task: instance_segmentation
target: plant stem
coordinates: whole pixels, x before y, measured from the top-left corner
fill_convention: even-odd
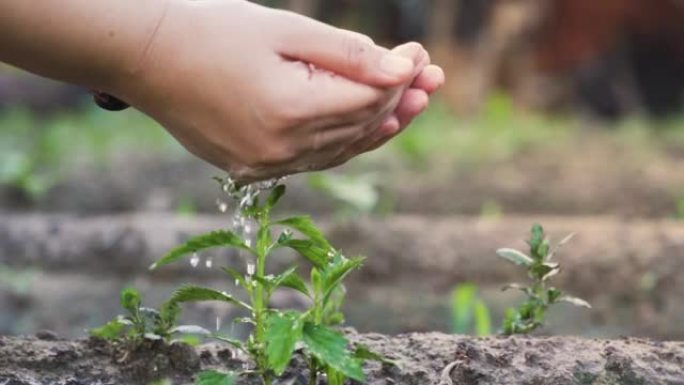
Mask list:
[[[264,385],[271,385],[272,380],[272,376],[268,368],[267,359],[265,355],[265,332],[266,328],[264,319],[267,305],[264,293],[264,286],[258,281],[256,281],[253,300],[253,316],[255,323],[255,338],[258,348],[258,353],[257,362],[258,368],[261,372]],[[266,252],[257,247],[256,260],[256,268],[255,274],[259,277],[265,277]],[[268,218],[264,216],[260,216],[258,221],[260,230],[269,227]]]
[[[312,357],[310,357],[309,362],[309,371],[310,369],[308,385],[317,385],[317,365],[314,360],[316,360]]]

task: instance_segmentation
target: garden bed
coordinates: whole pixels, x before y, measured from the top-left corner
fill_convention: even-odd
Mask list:
[[[593,303],[593,310],[581,310],[560,306],[552,311],[545,333],[606,337],[625,335],[678,340],[684,338],[684,303],[680,300],[684,294],[684,224],[678,221],[660,220],[623,221],[602,217],[508,217],[498,220],[463,217],[395,216],[391,218],[357,220],[352,223],[323,222],[323,227],[333,243],[350,255],[357,253],[368,256],[365,267],[349,277],[349,300],[345,308],[349,323],[364,332],[450,331],[449,295],[453,287],[466,281],[477,284],[497,323],[506,308],[522,299],[516,292],[501,293],[500,288],[506,283],[524,278],[515,267],[496,258],[494,251],[503,246],[524,248],[523,240],[531,223],[542,222],[556,241],[574,230],[578,234],[560,255],[564,271],[556,278],[558,286]],[[0,332],[13,334],[34,332],[43,328],[49,328],[69,337],[81,336],[84,330],[104,323],[120,312],[116,293],[124,286],[133,286],[141,290],[148,304],[159,304],[181,283],[192,282],[230,291],[235,290],[221,272],[203,267],[192,268],[189,263],[171,265],[159,271],[149,272],[147,266],[168,250],[191,235],[226,226],[230,220],[225,216],[197,216],[192,218],[156,213],[141,213],[134,215],[84,217],[65,215],[7,215],[0,218],[0,265],[8,269],[7,281],[0,291],[0,307],[9,310],[0,316]],[[235,310],[225,305],[205,304],[201,306],[190,305],[185,322],[214,326],[216,317],[226,320],[235,316]],[[216,262],[241,267],[245,262],[234,253],[209,252]],[[273,298],[276,306],[297,307],[303,302],[298,296],[284,293]],[[283,269],[296,261],[291,254],[276,255],[271,266],[274,270]],[[11,277],[29,274],[28,284],[13,284]],[[69,312],[54,311],[69,307]]]
[[[433,333],[400,335],[395,337],[349,332],[351,341],[363,343],[397,362],[396,367],[385,364],[372,363],[365,366],[369,385],[393,384],[412,385],[505,385],[523,384],[550,385],[581,384],[612,385],[684,385],[684,342],[658,342],[640,339],[601,340],[566,337],[533,338],[525,337],[502,337],[474,338]],[[194,349],[184,345],[148,341],[135,349],[116,348],[102,340],[62,340],[50,333],[44,332],[37,337],[0,337],[0,381],[3,385],[82,384],[146,384],[159,379],[169,379],[175,384],[191,384],[198,371],[208,369],[227,370],[243,367],[244,361],[225,345],[210,344]],[[306,375],[304,366],[296,357],[281,384],[299,384],[297,376]],[[244,380],[241,384],[258,384],[258,380]]]

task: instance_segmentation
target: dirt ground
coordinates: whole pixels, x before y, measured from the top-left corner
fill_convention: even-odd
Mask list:
[[[435,333],[402,335],[391,337],[375,334],[356,334],[350,331],[351,341],[361,343],[397,362],[397,366],[369,363],[366,367],[369,385],[395,384],[410,385],[518,385],[568,385],[572,384],[619,385],[684,385],[684,342],[657,342],[640,339],[602,340],[567,337],[533,338],[473,338]],[[177,343],[170,345],[149,341],[133,349],[118,348],[99,340],[63,340],[48,332],[42,332],[36,337],[0,337],[0,381],[3,385],[82,384],[147,384],[155,380],[167,378],[175,384],[191,384],[197,372],[208,369],[228,370],[242,367],[245,361],[227,347],[214,344],[204,345],[196,349]],[[279,384],[300,384],[297,377],[307,372],[300,359],[296,358]],[[240,384],[259,384],[255,379],[246,379]]]

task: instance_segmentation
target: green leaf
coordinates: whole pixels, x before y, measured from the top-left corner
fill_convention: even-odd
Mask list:
[[[285,193],[286,189],[285,185],[278,185],[271,191],[269,195],[265,204],[264,209],[268,212],[270,212],[272,208],[276,206],[278,202],[282,197]]]
[[[478,299],[475,303],[474,308],[474,315],[475,331],[477,336],[487,336],[491,334],[491,316],[488,308],[483,301]]]
[[[126,288],[121,291],[120,296],[120,303],[123,308],[133,315],[138,314],[142,301],[140,293],[136,289],[132,288]]]
[[[531,295],[532,292],[531,289],[520,284],[515,283],[511,283],[504,286],[501,290],[502,291],[508,291],[506,290],[514,289],[519,290],[528,295]]]
[[[372,351],[366,345],[360,344],[356,344],[353,356],[355,358],[362,361],[362,362],[367,360],[379,362],[390,365],[395,366],[397,365],[395,361],[386,358],[380,354]]]
[[[528,242],[532,250],[537,250],[543,242],[545,237],[543,227],[539,224],[533,224],[531,231],[531,236]]]
[[[239,340],[226,336],[217,334],[213,334],[212,337],[220,341],[225,342],[239,349],[243,349],[243,342]]]
[[[504,259],[508,260],[516,264],[516,265],[529,266],[534,262],[530,257],[519,251],[514,249],[508,248],[501,248],[496,251],[497,255]]]
[[[545,263],[532,265],[529,270],[533,277],[539,279],[543,279],[547,276],[552,276],[558,273],[559,269],[557,263],[552,263],[549,262]]]
[[[301,340],[303,324],[300,313],[292,312],[285,313],[272,313],[267,319],[266,338],[267,343],[266,350],[266,354],[270,368],[278,375],[281,375],[290,361],[295,348],[296,343]]]
[[[330,249],[321,247],[312,241],[299,239],[290,239],[278,244],[281,246],[291,248],[305,258],[315,266],[321,268],[325,266],[329,258],[328,254]]]
[[[289,269],[285,272],[275,278],[274,283],[274,287],[286,287],[297,291],[309,297],[311,297],[309,290],[306,284],[302,278],[296,273],[296,267],[294,267]]]
[[[454,289],[452,293],[451,307],[452,313],[452,332],[458,334],[466,334],[469,330],[469,325],[472,318],[472,306],[475,299],[477,287],[472,284],[461,284]]]
[[[241,273],[234,269],[229,267],[222,267],[221,270],[222,270],[234,279],[239,285],[245,289],[245,290],[250,291],[250,286],[247,281]]]
[[[559,298],[561,297],[562,293],[559,289],[553,288],[549,288],[547,291],[547,300],[549,304],[552,304],[558,301]]]
[[[161,266],[176,262],[188,254],[207,249],[217,247],[235,247],[253,252],[244,242],[242,238],[233,232],[224,230],[220,230],[205,234],[193,237],[181,245],[173,249],[159,260],[150,266],[150,269],[155,269]]]
[[[183,285],[173,293],[169,301],[176,303],[192,302],[199,301],[219,301],[232,303],[251,311],[252,309],[249,305],[224,292],[222,292],[212,289],[191,285]]]
[[[114,340],[120,338],[125,332],[129,325],[120,321],[119,319],[114,319],[105,324],[101,326],[96,328],[90,329],[89,333],[90,335],[108,340]]]
[[[347,349],[348,342],[346,338],[340,333],[322,325],[315,325],[308,322],[304,325],[303,334],[303,340],[309,351],[322,362],[347,376],[360,382],[364,382],[365,376],[359,362],[355,360]]]
[[[199,372],[195,385],[232,385],[235,383],[236,377],[233,373],[225,373],[217,371],[211,370]]]
[[[592,308],[590,304],[586,301],[582,299],[576,297],[570,296],[563,296],[558,299],[558,301],[565,302],[572,304],[576,306],[584,307],[588,308]]]
[[[332,292],[344,279],[352,270],[358,268],[362,265],[365,258],[361,257],[357,257],[350,259],[345,258],[338,254],[338,258],[333,264],[326,267],[322,272],[323,278],[323,282],[324,296],[323,300],[325,303]]]
[[[306,236],[310,240],[317,244],[320,247],[330,250],[333,248],[322,233],[316,226],[313,221],[309,216],[298,216],[289,218],[276,222],[275,224],[284,226],[295,230]]]
[[[196,325],[180,325],[171,329],[169,333],[189,334],[196,335],[208,336],[212,335],[212,332],[200,326]]]

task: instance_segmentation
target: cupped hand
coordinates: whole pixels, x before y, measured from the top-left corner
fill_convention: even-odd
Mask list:
[[[144,51],[128,66],[128,70],[108,91],[151,116],[161,124],[192,153],[226,171],[238,181],[247,182],[338,165],[358,154],[377,147],[396,134],[427,106],[429,94],[443,83],[444,75],[438,67],[429,64],[429,56],[419,44],[411,43],[390,51],[376,45],[369,39],[353,32],[338,29],[293,13],[266,8],[242,0],[170,0],[164,15]]]

